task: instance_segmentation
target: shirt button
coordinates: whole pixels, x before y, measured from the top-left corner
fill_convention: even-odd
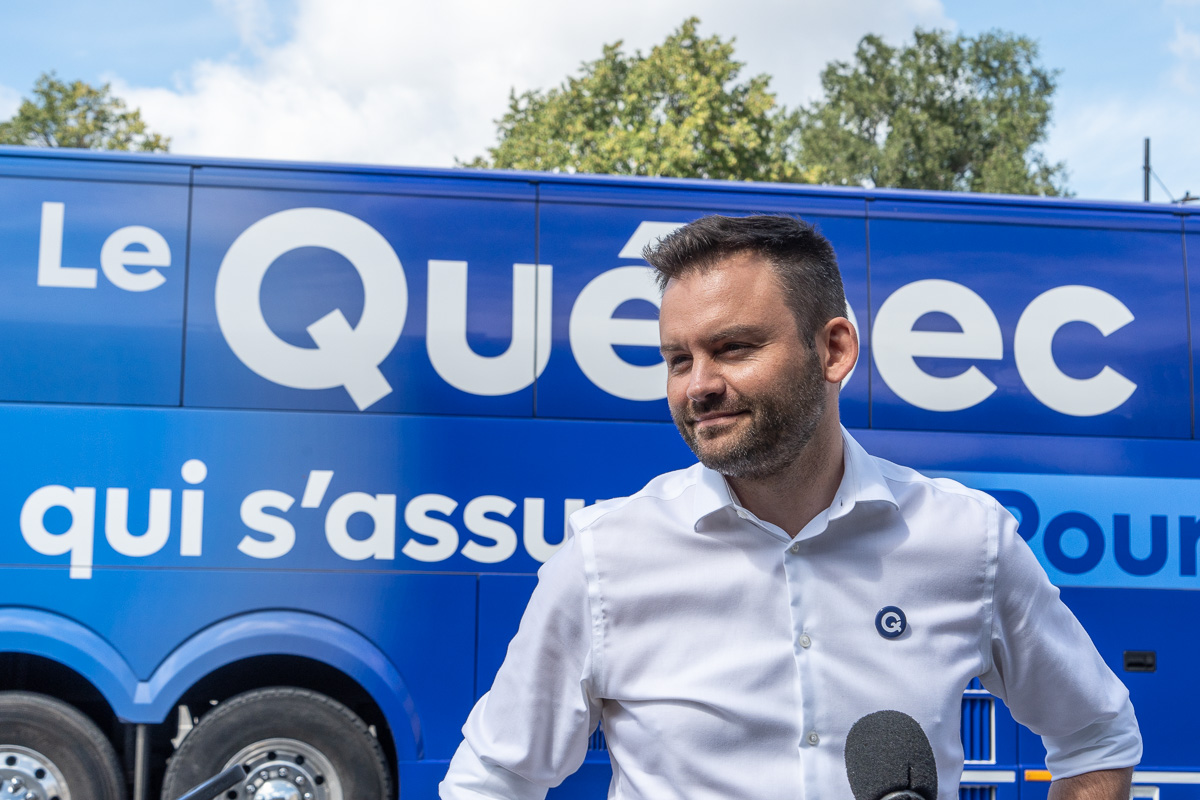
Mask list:
[[[793,543],[789,549],[792,554],[797,554],[800,549],[799,543]]]
[[[819,743],[819,738],[818,734],[814,730],[807,735],[807,740],[810,745],[815,746]]]
[[[804,634],[799,637],[798,642],[802,648],[806,648],[810,647],[812,643],[811,638],[806,634]]]
[[[746,510],[738,509],[736,513],[741,519],[745,520],[749,519],[749,514]]]

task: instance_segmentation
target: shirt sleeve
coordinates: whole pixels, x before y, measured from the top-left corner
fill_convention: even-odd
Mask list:
[[[600,719],[600,704],[592,692],[592,645],[593,625],[588,583],[577,535],[570,536],[560,550],[539,570],[537,585],[491,689],[476,704],[463,728],[464,738],[438,791],[443,800],[492,798],[539,800],[578,768],[587,752],[588,739]]]
[[[1106,665],[1085,630],[1064,603],[1026,543],[1016,533],[1016,520],[998,504],[992,512],[997,515],[998,538],[990,645],[991,669],[980,677],[985,688],[1005,702],[1016,720],[1041,736],[1047,752],[1046,766],[1056,780],[1092,771],[1137,766],[1143,747],[1128,690]]]

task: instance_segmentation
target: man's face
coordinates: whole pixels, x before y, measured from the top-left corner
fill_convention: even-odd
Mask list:
[[[660,337],[668,371],[668,400],[674,420],[689,446],[704,465],[733,478],[760,478],[775,474],[794,462],[812,437],[825,410],[828,389],[818,352],[801,341],[795,318],[785,302],[781,286],[770,265],[754,254],[737,254],[711,269],[668,282],[660,309]]]

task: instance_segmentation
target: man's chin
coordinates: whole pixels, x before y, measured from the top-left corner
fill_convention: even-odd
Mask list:
[[[698,441],[719,441],[723,439],[729,439],[737,436],[736,432],[743,418],[741,415],[728,417],[702,425],[693,421],[692,426],[693,433]]]
[[[717,467],[712,465],[725,465],[734,457],[733,447],[729,446],[715,447],[711,441],[701,440],[693,449],[698,459],[707,466]]]

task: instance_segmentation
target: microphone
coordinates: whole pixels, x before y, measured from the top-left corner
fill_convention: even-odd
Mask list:
[[[855,800],[937,800],[938,790],[936,763],[930,742],[915,719],[899,711],[882,710],[863,717],[854,723],[847,736],[845,747],[845,758],[847,774]]]

